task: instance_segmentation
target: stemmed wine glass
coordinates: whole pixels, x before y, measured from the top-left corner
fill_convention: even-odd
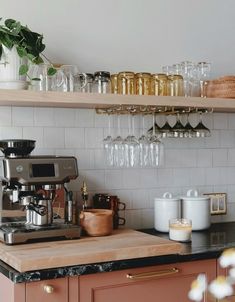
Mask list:
[[[158,166],[162,163],[163,159],[162,157],[163,155],[163,145],[159,139],[158,140],[158,135],[156,135],[155,130],[155,114],[154,112],[152,116],[153,124],[153,132],[151,138],[150,136],[149,145],[149,157],[150,165],[154,167],[157,166]]]
[[[105,160],[107,165],[109,166],[113,166],[114,164],[114,150],[113,139],[111,135],[111,115],[109,112],[108,117],[108,132],[107,136],[103,139],[103,144],[105,152]]]
[[[193,128],[195,132],[195,137],[207,137],[211,136],[211,133],[209,129],[203,124],[202,119],[202,112],[200,112],[199,115],[199,122],[197,126]]]
[[[114,166],[119,167],[123,167],[124,165],[124,148],[123,139],[121,136],[120,119],[120,114],[118,114],[117,117],[117,137],[112,141],[113,149],[113,162]]]
[[[145,167],[149,165],[149,142],[150,144],[149,139],[147,135],[145,135],[145,116],[143,112],[142,119],[142,134],[139,138],[139,162],[140,166]]]
[[[129,123],[129,133],[128,135],[123,142],[125,157],[124,162],[126,167],[134,167],[138,165],[139,163],[139,142],[137,138],[135,137],[134,132],[135,126],[134,121],[135,123],[135,116],[133,111],[132,113],[130,113],[128,117]]]

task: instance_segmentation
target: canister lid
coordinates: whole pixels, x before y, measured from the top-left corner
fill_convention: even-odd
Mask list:
[[[179,201],[180,199],[176,197],[172,197],[172,193],[168,192],[165,192],[162,197],[158,198],[155,198],[154,201],[159,202],[164,201],[168,202],[166,201]]]
[[[197,190],[190,189],[189,191],[188,189],[186,196],[184,196],[183,195],[182,200],[205,200],[205,201],[210,199],[211,198],[202,195],[200,196]]]

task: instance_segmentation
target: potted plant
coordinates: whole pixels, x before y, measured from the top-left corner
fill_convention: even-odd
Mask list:
[[[11,19],[7,19],[0,24],[0,81],[15,81],[20,80],[20,76],[28,76],[28,68],[29,70],[28,62],[35,64],[39,64],[44,62],[43,58],[49,61],[43,53],[45,46],[43,42],[43,35],[38,33],[31,30],[26,26],[24,26],[18,21]],[[48,69],[48,74],[52,75],[56,72],[52,65],[52,67]],[[0,22],[3,20],[0,18]]]

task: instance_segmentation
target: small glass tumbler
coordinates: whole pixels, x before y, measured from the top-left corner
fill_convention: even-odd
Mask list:
[[[184,218],[180,219],[179,218],[169,219],[169,239],[176,241],[183,242],[189,242],[191,241],[192,229],[192,221],[189,219]]]
[[[135,76],[134,72],[128,71],[123,71],[118,74],[118,93],[121,94],[125,95],[128,94],[135,94]]]

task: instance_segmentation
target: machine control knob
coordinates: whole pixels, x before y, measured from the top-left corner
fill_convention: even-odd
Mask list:
[[[54,287],[51,285],[44,285],[44,287],[43,288],[46,293],[51,294],[54,292]]]
[[[23,172],[23,166],[22,165],[18,165],[17,167],[16,165],[16,171],[19,173]]]

